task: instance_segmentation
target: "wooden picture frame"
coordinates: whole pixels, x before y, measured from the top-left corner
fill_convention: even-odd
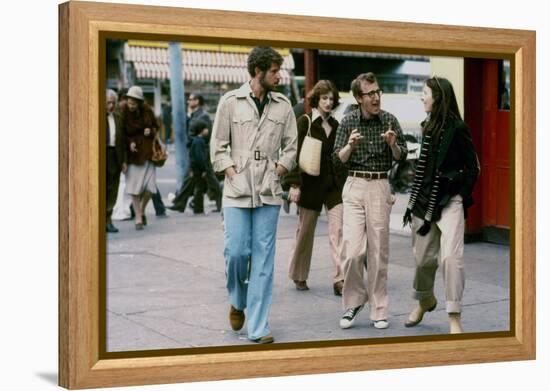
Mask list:
[[[59,5],[59,84],[60,88],[59,133],[59,384],[69,389],[274,376],[533,359],[535,355],[535,134],[535,32],[527,31],[312,17],[80,2],[70,2]],[[510,256],[512,264],[510,290],[512,312],[509,332],[480,335],[443,336],[426,338],[357,341],[313,347],[288,346],[256,347],[246,350],[173,355],[153,355],[146,357],[102,358],[99,341],[106,336],[100,329],[99,296],[103,286],[99,262],[103,234],[99,197],[101,193],[100,174],[104,172],[99,157],[99,148],[100,76],[100,44],[105,32],[129,34],[150,39],[153,34],[159,40],[185,40],[252,45],[259,42],[268,45],[297,47],[464,56],[490,58],[509,58],[512,64],[513,110],[510,114],[513,127],[511,184],[513,195]]]

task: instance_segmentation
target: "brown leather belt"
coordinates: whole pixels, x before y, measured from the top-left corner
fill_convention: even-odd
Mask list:
[[[351,169],[348,173],[348,176],[374,180],[381,179],[386,179],[389,177],[388,176],[387,172],[376,172],[356,171],[351,171]]]

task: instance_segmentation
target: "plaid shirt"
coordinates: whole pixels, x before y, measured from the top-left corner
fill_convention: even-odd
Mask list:
[[[407,156],[407,149],[406,144],[401,127],[396,117],[390,113],[382,110],[378,116],[368,119],[363,116],[360,107],[344,117],[337,131],[333,157],[335,164],[343,165],[338,155],[341,149],[347,145],[352,130],[357,128],[359,132],[363,137],[355,147],[345,165],[350,170],[376,172],[386,172],[390,170],[393,162],[393,157],[391,149],[381,136],[381,134],[387,131],[391,123],[391,128],[397,135],[397,144],[401,150],[401,155],[400,160],[405,160]]]

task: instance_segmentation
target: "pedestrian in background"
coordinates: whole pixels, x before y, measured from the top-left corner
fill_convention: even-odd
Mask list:
[[[209,115],[204,109],[204,97],[200,94],[196,92],[190,94],[188,101],[188,130],[193,138],[192,129],[196,127],[196,122],[205,123],[209,131],[207,137],[204,139],[208,147],[209,146],[212,128],[212,122]],[[205,179],[206,187],[209,200],[215,201],[216,207],[212,212],[220,212],[222,205],[222,192],[219,180],[218,179],[213,169],[209,158]]]
[[[388,173],[394,160],[404,160],[407,156],[407,148],[399,122],[395,116],[381,109],[381,98],[383,93],[379,86],[376,76],[372,72],[359,75],[352,83],[351,88],[359,107],[343,118],[337,133],[334,156],[335,164],[346,163],[349,172],[342,194],[344,206],[343,239],[344,269],[343,306],[345,311],[340,321],[340,328],[347,329],[353,325],[358,314],[368,301],[370,308],[370,317],[376,329],[384,329],[389,326],[388,315],[387,277],[389,257],[389,225],[391,209],[394,201],[388,179]],[[367,256],[367,285],[364,280],[365,251]]]
[[[296,121],[290,102],[284,95],[274,91],[280,80],[280,68],[283,62],[282,56],[271,47],[256,47],[250,53],[247,63],[251,80],[237,89],[224,94],[218,105],[210,148],[214,171],[226,173],[223,193],[224,233],[224,250],[227,284],[230,302],[229,319],[233,330],[239,330],[244,326],[246,308],[248,338],[255,343],[270,343],[274,341],[268,321],[272,300],[275,248],[277,225],[282,198],[281,177],[295,166],[297,142]]]
[[[204,98],[200,93],[194,92],[189,95],[187,102],[187,130],[190,137],[193,137],[191,130],[193,127],[195,122],[200,121],[206,123],[209,130],[209,132],[212,130],[212,122],[209,115],[204,109]],[[205,140],[208,143],[210,139],[210,133]]]
[[[115,233],[119,231],[113,224],[111,218],[118,194],[121,172],[125,173],[127,169],[126,160],[126,145],[123,130],[122,118],[116,109],[118,97],[115,91],[108,89],[106,93],[106,110],[107,114],[106,119],[106,140],[107,144],[106,165],[106,188],[107,192],[106,211],[106,231],[110,233]]]
[[[434,294],[434,284],[439,258],[442,266],[445,289],[445,304],[449,319],[450,333],[462,333],[461,314],[463,293],[465,282],[464,262],[463,258],[465,221],[467,209],[473,204],[472,191],[479,173],[479,165],[468,126],[462,120],[452,85],[447,79],[434,76],[426,81],[423,89],[422,100],[428,117],[422,124],[423,142],[409,201],[403,220],[404,224],[411,224],[413,233],[413,251],[416,262],[413,297],[418,301],[418,305],[410,314],[404,326],[413,327],[420,323],[425,313],[434,310],[438,304]]]
[[[204,213],[204,194],[207,188],[207,180],[208,170],[212,168],[209,157],[208,146],[206,142],[209,131],[207,123],[200,121],[195,121],[191,133],[192,137],[189,141],[189,148],[190,168],[188,174],[185,178],[179,192],[173,200],[173,205],[168,208],[183,213],[187,206],[189,199],[192,195],[194,200],[192,207],[195,214],[200,214]]]
[[[289,278],[294,281],[296,288],[301,291],[308,290],[307,281],[310,269],[316,224],[321,211],[324,204],[327,214],[331,257],[335,268],[332,281],[334,294],[341,297],[344,277],[341,263],[343,210],[342,197],[342,189],[346,179],[345,169],[339,169],[333,163],[331,158],[335,142],[338,123],[331,113],[333,108],[339,104],[339,94],[333,83],[327,80],[320,80],[307,95],[309,106],[313,108],[311,114],[304,114],[297,120],[298,138],[298,161],[304,139],[310,130],[310,136],[322,142],[320,172],[319,176],[311,176],[302,171],[297,167],[284,177],[284,182],[290,185],[289,200],[298,204],[299,210],[298,224],[296,230],[296,241],[289,260]]]
[[[146,206],[152,194],[157,192],[155,167],[151,161],[153,150],[153,141],[158,130],[158,125],[153,111],[145,101],[142,89],[138,86],[132,86],[126,94],[127,102],[123,107],[124,133],[126,137],[128,169],[126,175],[126,193],[132,195],[132,203],[135,215],[135,230],[141,230],[146,223],[145,214]]]
[[[194,136],[192,140],[189,152],[190,164],[191,167],[190,174],[194,180],[193,193],[193,197],[194,203],[193,208],[194,214],[204,214],[204,196],[207,187],[206,183],[206,179],[209,163],[209,155],[206,140],[209,134],[209,129],[206,123],[202,121],[196,121],[192,133]]]

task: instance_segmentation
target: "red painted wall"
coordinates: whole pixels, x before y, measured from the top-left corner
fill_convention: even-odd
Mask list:
[[[481,174],[474,190],[474,199],[476,203],[470,210],[467,225],[467,233],[478,232],[485,227],[491,227],[510,228],[510,197],[511,193],[510,182],[510,122],[509,111],[498,109],[498,96],[499,60],[465,59],[465,120],[472,132],[472,137],[481,163]]]

